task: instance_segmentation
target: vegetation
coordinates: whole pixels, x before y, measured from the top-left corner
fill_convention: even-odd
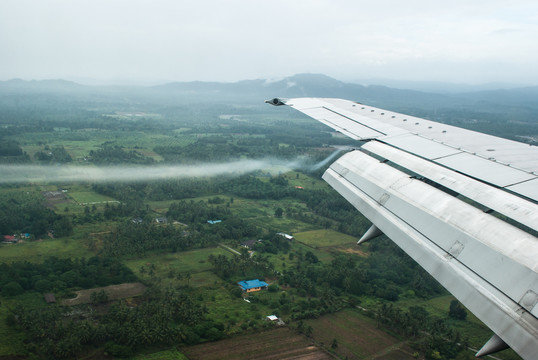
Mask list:
[[[255,103],[207,102],[180,96],[172,89],[115,95],[113,90],[105,97],[72,89],[73,95],[8,88],[0,83],[0,163],[63,166],[144,166],[141,171],[152,172],[152,167],[165,164],[206,164],[241,159],[277,158],[297,161],[297,168],[267,168],[238,176],[182,177],[154,181],[72,182],[64,180],[46,184],[27,182],[0,185],[0,232],[21,241],[0,246],[0,332],[5,340],[0,346],[0,355],[28,358],[75,358],[87,353],[89,358],[116,357],[151,358],[151,350],[176,359],[180,352],[199,354],[216,345],[204,342],[227,338],[243,341],[256,331],[264,338],[293,348],[298,343],[303,351],[311,344],[340,356],[372,356],[401,343],[395,357],[411,358],[413,351],[425,358],[464,358],[464,345],[479,347],[490,335],[489,330],[454,300],[407,255],[384,236],[358,248],[354,245],[370,224],[346,201],[319,179],[324,169],[312,166],[329,156],[337,145],[355,143],[332,134],[327,128],[286,110],[282,113]],[[102,287],[136,281],[147,290],[143,295],[123,298],[111,296]],[[466,125],[499,131],[504,118],[481,111],[472,114],[478,123]],[[268,290],[246,294],[236,285],[237,281],[259,278],[269,283]],[[467,114],[435,108],[434,115],[449,123],[460,124]],[[62,305],[82,290],[88,298],[85,304]],[[289,325],[282,330],[264,319],[273,313]],[[525,134],[515,123],[509,129],[509,137]],[[54,293],[57,303],[46,304],[42,293]],[[522,113],[510,113],[514,118],[524,122]],[[279,233],[291,233],[296,238],[289,240]],[[505,353],[502,358],[515,358],[513,354]]]

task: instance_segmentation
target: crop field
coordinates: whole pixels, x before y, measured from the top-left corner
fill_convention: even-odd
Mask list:
[[[188,358],[176,349],[169,350],[165,350],[152,353],[143,353],[133,357],[130,357],[129,360],[189,360]]]
[[[181,350],[190,360],[199,360],[254,359],[266,360],[295,359],[312,360],[333,359],[330,355],[312,344],[310,339],[285,327],[257,333],[236,336],[231,339],[224,340],[182,348]]]
[[[346,309],[336,313],[325,315],[317,319],[304,321],[313,328],[312,334],[317,344],[323,344],[329,348],[335,338],[338,345],[335,351],[341,358],[356,359],[363,359],[367,358],[371,359],[380,358],[388,359],[392,358],[397,359],[413,359],[412,351],[406,343],[388,334],[377,327],[375,321],[361,314],[360,310],[352,309]]]

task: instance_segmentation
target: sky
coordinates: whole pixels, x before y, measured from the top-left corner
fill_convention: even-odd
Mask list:
[[[154,84],[175,81],[215,81],[232,82],[248,79],[277,79],[299,73],[320,73],[345,81],[379,78],[385,79],[479,84],[495,82],[538,86],[538,0],[407,0],[296,0],[225,0],[195,0],[1,0],[0,5],[0,80],[19,78],[27,80],[60,78],[85,83],[130,84]]]

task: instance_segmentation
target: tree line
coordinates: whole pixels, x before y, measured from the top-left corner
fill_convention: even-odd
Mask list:
[[[136,350],[149,346],[179,344],[193,344],[206,340],[217,340],[223,336],[223,326],[205,317],[207,310],[187,292],[174,289],[151,288],[134,306],[122,301],[113,304],[105,311],[86,305],[75,307],[68,307],[57,305],[40,308],[32,308],[18,304],[8,316],[8,324],[24,331],[28,344],[26,349],[27,355],[47,359],[72,358],[82,355],[87,349],[103,347],[110,355],[124,357],[132,355]]]
[[[108,257],[77,258],[73,259],[67,258],[48,257],[41,263],[33,263],[26,261],[22,261],[0,264],[0,287],[3,296],[15,296],[27,291],[67,293],[69,289],[78,288],[84,289],[136,281],[137,277],[125,266],[116,259]]]
[[[49,231],[53,231],[56,237],[62,237],[72,234],[72,223],[69,217],[62,215],[56,213],[45,206],[43,195],[37,192],[8,191],[10,192],[0,192],[0,225],[0,235],[9,235],[19,233],[29,233],[35,239],[47,234]]]

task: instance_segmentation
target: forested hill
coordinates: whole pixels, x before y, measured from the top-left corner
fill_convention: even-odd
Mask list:
[[[0,82],[0,106],[3,110],[28,106],[37,107],[51,107],[56,103],[71,104],[76,107],[90,109],[96,104],[108,104],[115,109],[143,110],[148,105],[166,107],[175,107],[187,104],[225,104],[235,106],[255,106],[264,107],[263,100],[275,97],[291,98],[296,97],[335,97],[353,100],[366,104],[497,135],[514,138],[523,135],[527,138],[538,138],[538,86],[534,87],[480,91],[461,93],[431,93],[413,90],[398,89],[375,85],[366,86],[343,82],[320,74],[299,74],[275,81],[263,80],[248,80],[230,83],[206,82],[177,82],[154,86],[89,86],[63,80],[51,80],[35,81],[13,80]]]
[[[28,81],[17,79],[0,82],[0,96],[14,96],[24,94],[53,94],[70,95],[74,97],[89,96],[99,96],[134,101],[145,97],[149,99],[160,98],[162,102],[189,102],[206,101],[213,102],[230,101],[236,104],[243,103],[258,103],[273,97],[334,97],[354,100],[374,106],[397,107],[436,108],[451,106],[475,107],[480,110],[490,107],[524,107],[538,112],[538,86],[532,87],[456,93],[440,93],[391,88],[386,86],[374,85],[365,86],[357,84],[344,82],[319,74],[299,74],[274,81],[261,79],[240,81],[230,83],[208,82],[175,82],[154,86],[90,86],[63,80],[54,80]]]

